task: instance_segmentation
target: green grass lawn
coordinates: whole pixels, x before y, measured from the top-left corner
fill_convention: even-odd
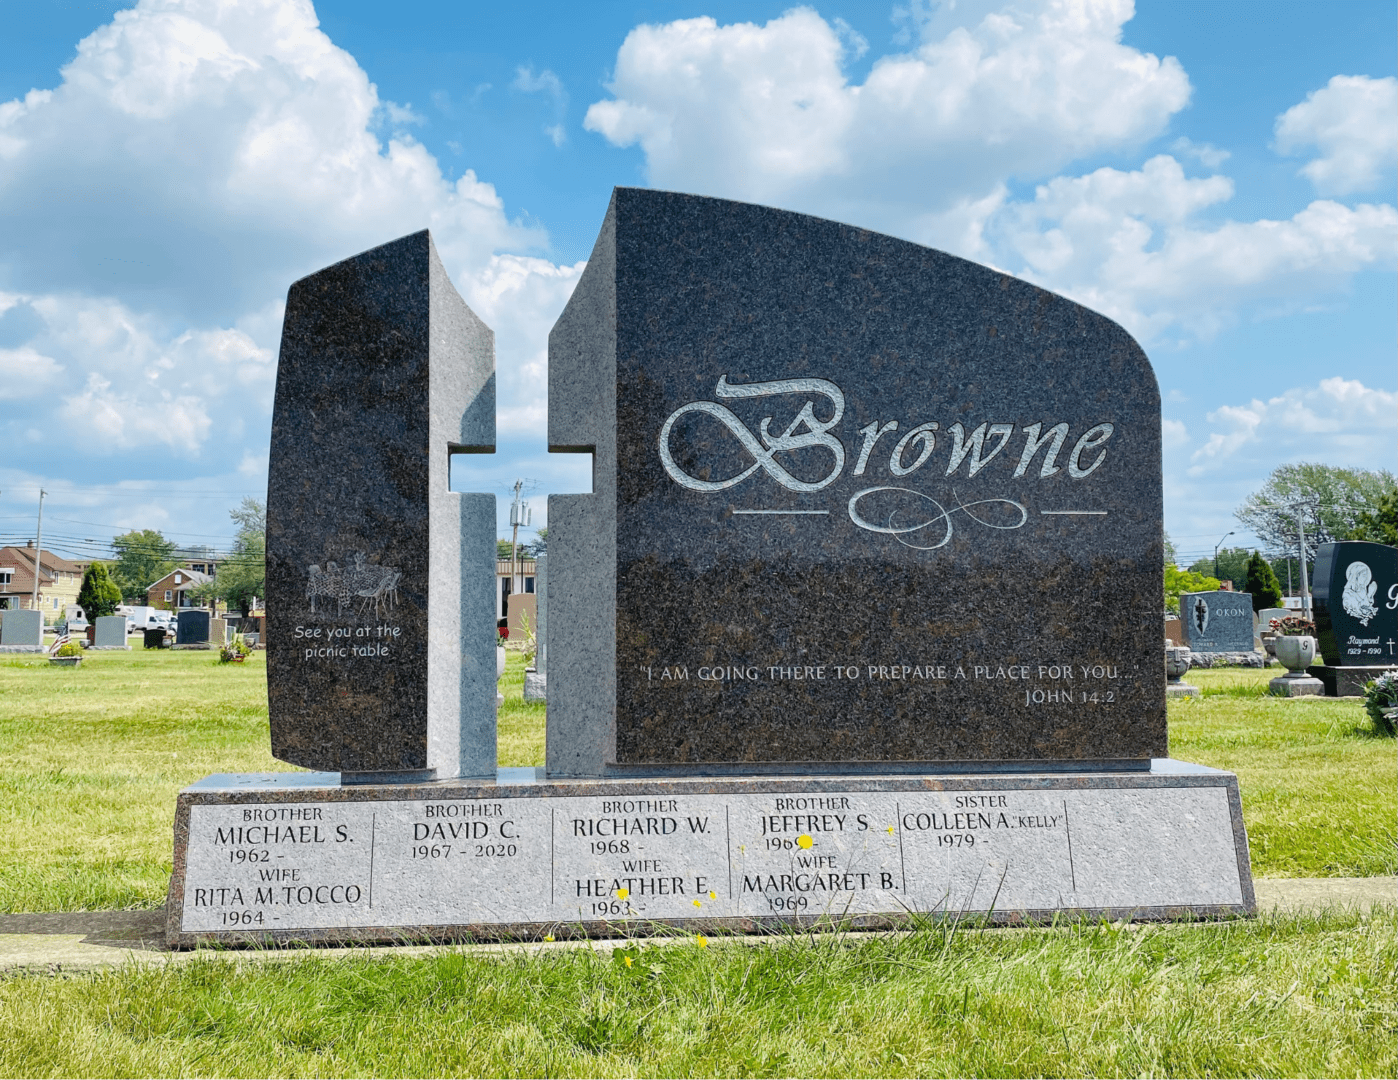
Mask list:
[[[42,656],[0,659],[0,912],[153,908],[163,903],[170,870],[173,810],[177,791],[208,773],[287,770],[268,753],[264,652],[239,665],[221,665],[210,651],[90,652],[79,669],[51,668]],[[1261,876],[1362,876],[1395,873],[1394,834],[1398,787],[1394,740],[1373,737],[1358,700],[1274,699],[1264,696],[1268,672],[1236,670],[1190,672],[1204,696],[1170,704],[1172,756],[1238,772],[1255,873]],[[499,753],[503,765],[543,764],[544,707],[522,701],[523,658],[511,652],[500,716]]]
[[[0,1076],[425,1076],[1393,1076],[1397,935],[1391,907],[1381,916],[1344,912],[1187,926],[1125,927],[1095,924],[1022,931],[954,932],[943,926],[900,935],[803,938],[750,945],[682,938],[668,945],[475,955],[307,958],[261,963],[234,955],[70,977],[30,976],[0,980]]]
[[[1393,1076],[1397,1050],[1398,920],[1390,906],[1366,915],[1349,909],[1217,923],[1134,927],[1084,923],[1037,929],[984,931],[937,924],[896,935],[801,936],[750,945],[676,934],[668,943],[486,954],[295,956],[264,962],[231,952],[172,966],[134,964],[86,975],[0,977],[0,1075],[414,1076],[418,1075],[1207,1076]],[[211,653],[91,654],[79,670],[58,670],[31,659],[0,660],[0,911],[158,906],[168,881],[174,794],[208,772],[285,769],[268,756],[263,653],[242,666],[218,665]],[[1372,736],[1358,702],[1266,699],[1267,672],[1191,672],[1204,697],[1170,705],[1172,755],[1238,772],[1257,874],[1306,876],[1394,873],[1395,742]],[[543,708],[522,702],[522,658],[512,653],[501,714],[500,757],[505,765],[543,762]]]

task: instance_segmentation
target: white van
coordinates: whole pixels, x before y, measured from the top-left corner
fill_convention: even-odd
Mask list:
[[[128,633],[137,632],[165,626],[164,617],[167,613],[150,606],[124,606],[117,607],[117,613],[126,615],[128,626]]]
[[[65,606],[65,621],[69,633],[80,632],[85,632],[89,625],[86,615],[81,606],[74,604]]]

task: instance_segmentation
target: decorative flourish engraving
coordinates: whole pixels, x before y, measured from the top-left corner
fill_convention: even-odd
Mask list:
[[[354,552],[353,557],[354,567],[341,568],[335,561],[328,561],[324,569],[318,563],[308,566],[307,597],[310,601],[311,611],[315,612],[318,599],[327,598],[336,601],[336,615],[343,615],[347,607],[360,616],[371,613],[376,617],[387,613],[395,607],[398,599],[397,589],[402,577],[398,568],[366,563],[364,552]]]
[[[881,486],[862,489],[850,498],[848,508],[851,521],[857,526],[869,531],[893,536],[899,543],[916,550],[934,550],[950,542],[954,531],[951,515],[959,510],[972,520],[988,528],[1004,530],[1018,529],[1027,522],[1028,510],[1019,503],[1007,498],[989,498],[962,504],[953,490],[953,498],[957,498],[957,505],[948,510],[932,496],[912,489],[892,486]],[[894,492],[931,503],[931,509],[923,508],[914,524],[899,524],[897,520],[900,511],[896,508],[889,513],[887,526],[868,521],[861,513],[858,506],[861,500],[880,492]],[[998,524],[979,517],[970,510],[972,506],[1002,504],[1018,512],[1018,520],[1012,523]],[[944,527],[944,533],[935,543],[925,544],[910,543],[902,537],[940,525]]]
[[[1346,568],[1346,584],[1342,593],[1342,604],[1344,611],[1367,627],[1371,619],[1379,613],[1374,601],[1377,589],[1377,583],[1373,581],[1371,568],[1363,561],[1355,561]]]
[[[782,434],[774,436],[769,430],[773,417],[763,417],[759,429],[761,443],[731,410],[715,402],[704,401],[692,402],[677,409],[666,421],[659,435],[660,457],[665,470],[676,483],[695,491],[717,492],[734,486],[762,469],[788,490],[807,492],[822,490],[839,476],[845,464],[845,450],[840,441],[828,433],[842,418],[845,405],[844,394],[834,382],[813,377],[736,385],[729,384],[725,375],[718,380],[715,393],[718,398],[746,398],[795,393],[815,394],[827,399],[834,408],[829,420],[816,420],[813,402],[808,399]],[[715,417],[731,432],[754,458],[753,464],[735,476],[719,481],[704,480],[687,474],[674,461],[669,448],[671,431],[679,418],[690,412],[700,412]],[[834,454],[834,466],[822,480],[813,483],[799,480],[773,458],[776,453],[823,445]],[[798,432],[797,427],[804,424],[806,430]]]
[[[1193,608],[1192,616],[1199,633],[1204,633],[1209,624],[1210,616],[1208,605],[1202,596],[1196,598]]]

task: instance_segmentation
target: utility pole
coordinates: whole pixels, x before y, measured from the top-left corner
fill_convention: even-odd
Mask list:
[[[1305,558],[1306,547],[1304,530],[1303,511],[1304,504],[1297,503],[1294,507],[1297,519],[1300,561],[1299,570],[1303,607],[1303,616],[1308,621],[1312,621],[1311,602]]]
[[[510,521],[512,527],[511,592],[523,592],[522,579],[522,564],[518,558],[518,532],[521,525],[528,527],[532,518],[532,514],[527,502],[521,502],[520,497],[523,480],[517,480],[514,486],[514,499],[511,506]]]
[[[42,512],[43,502],[46,492],[41,488],[39,495],[39,506],[36,533],[36,546],[32,603],[33,609],[37,611],[39,607],[39,582],[41,571],[42,537]]]

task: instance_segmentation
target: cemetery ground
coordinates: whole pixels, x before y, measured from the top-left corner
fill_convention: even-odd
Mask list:
[[[972,920],[928,924],[907,934],[799,935],[746,943],[680,934],[614,947],[550,946],[420,954],[280,952],[274,964],[235,950],[166,965],[146,955],[108,971],[53,975],[12,973],[0,979],[0,1073],[7,1075],[469,1075],[1392,1075],[1398,1044],[1395,1009],[1398,927],[1391,904],[1367,910],[1339,907],[1215,923],[1151,926],[1087,923],[1023,930],[979,930]],[[211,652],[136,651],[89,656],[78,670],[50,668],[41,656],[0,660],[0,913],[155,908],[162,905],[169,874],[174,801],[177,790],[210,772],[285,770],[268,752],[264,653],[241,665],[219,665]],[[1171,755],[1238,773],[1255,874],[1261,878],[1392,877],[1398,788],[1392,740],[1373,737],[1359,700],[1270,699],[1264,693],[1269,670],[1190,671],[1203,696],[1170,704]],[[512,653],[501,714],[500,760],[508,766],[543,762],[543,706],[522,702],[522,657]]]

